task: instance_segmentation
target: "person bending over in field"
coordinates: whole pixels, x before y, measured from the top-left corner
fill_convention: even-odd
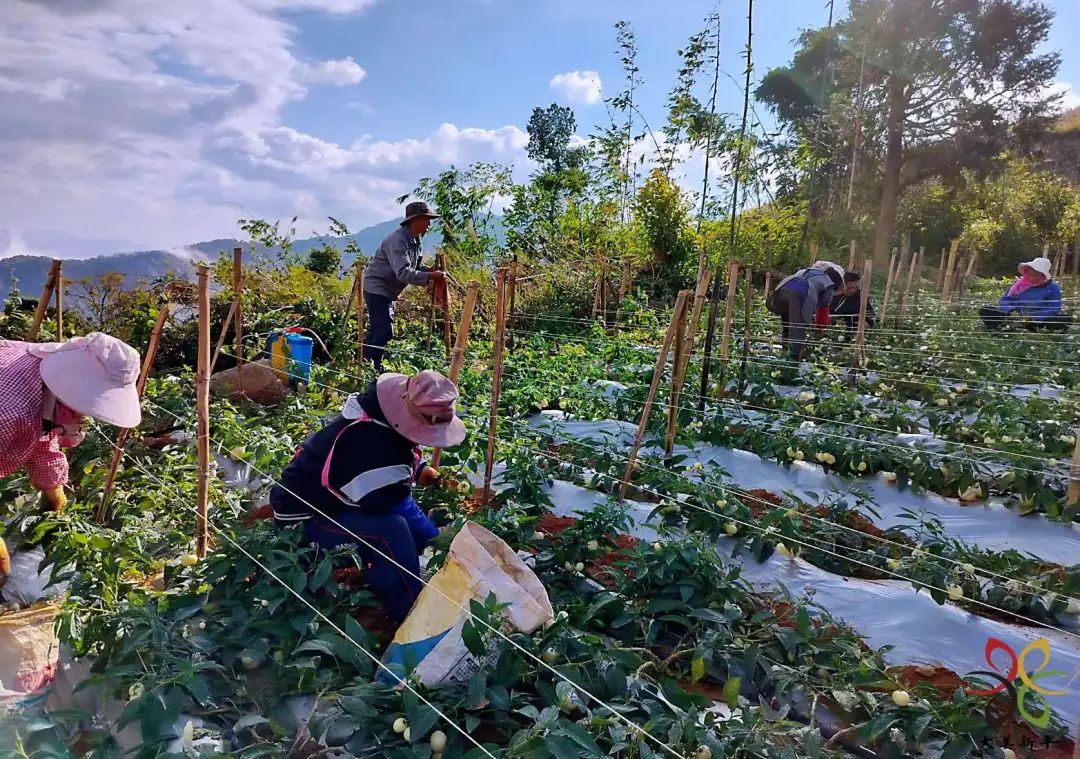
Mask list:
[[[849,333],[857,328],[861,301],[861,274],[856,271],[847,271],[844,275],[844,288],[835,294],[830,305],[830,315],[843,325]],[[868,326],[874,326],[876,322],[876,315],[872,304],[868,298],[866,316]]]
[[[344,545],[354,546],[363,561],[365,581],[395,623],[404,620],[421,590],[419,554],[439,533],[439,528],[418,506],[411,494],[414,481],[425,486],[438,480],[438,471],[422,462],[419,446],[446,448],[459,444],[465,437],[464,423],[454,414],[458,390],[451,381],[436,371],[426,370],[411,377],[392,373],[383,374],[362,393],[348,396],[341,414],[306,439],[269,495],[277,527],[301,526],[307,540],[329,550]]]
[[[123,342],[103,333],[92,333],[60,343],[34,343],[0,340],[0,478],[25,470],[33,487],[40,490],[51,510],[61,511],[67,502],[63,489],[68,480],[68,461],[62,449],[78,446],[85,437],[83,426],[88,417],[122,428],[134,428],[141,422],[140,403],[136,386],[140,368],[139,353]],[[10,563],[5,542],[0,539],[0,584],[10,575]]]
[[[1062,295],[1060,285],[1051,278],[1051,261],[1045,257],[1038,257],[1017,267],[1021,275],[1009,288],[1002,297],[997,307],[985,306],[980,308],[980,316],[983,323],[988,329],[995,330],[1005,326],[1011,313],[1025,318],[1025,326],[1029,330],[1047,329],[1065,331],[1072,321],[1071,316],[1062,311]]]
[[[781,318],[781,342],[792,361],[799,362],[805,357],[807,350],[807,331],[813,325],[823,327],[828,325],[828,309],[835,292],[844,288],[844,270],[839,265],[825,261],[818,261],[811,267],[800,270],[781,281],[767,303],[767,309]]]

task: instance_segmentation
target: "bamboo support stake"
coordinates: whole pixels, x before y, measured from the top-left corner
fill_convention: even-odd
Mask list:
[[[708,291],[711,280],[711,273],[707,267],[702,269],[693,296],[693,303],[690,316],[685,329],[684,345],[682,349],[680,358],[677,358],[673,372],[671,395],[672,399],[671,407],[677,407],[679,399],[695,344],[702,311],[705,303],[708,298]],[[666,452],[669,458],[673,449],[676,413],[674,418],[669,416]]]
[[[944,282],[942,286],[941,297],[941,303],[948,303],[950,299],[953,282],[955,274],[955,267],[959,244],[959,240],[955,239],[951,243],[947,262],[944,275]]]
[[[56,277],[54,282],[55,306],[56,342],[63,342],[64,338],[63,311],[63,287],[62,262],[57,261]]]
[[[33,342],[37,340],[42,322],[52,299],[55,285],[61,265],[60,261],[54,259],[48,273],[42,295],[38,301],[30,328],[26,337],[26,342]]]
[[[201,558],[206,556],[208,539],[208,510],[210,469],[209,430],[209,400],[210,328],[210,303],[209,270],[205,264],[198,267],[198,358],[196,382],[197,445],[198,459],[196,545],[196,555]]]
[[[359,375],[362,380],[363,374],[363,354],[365,339],[366,315],[366,307],[364,293],[364,264],[360,259],[355,264],[356,274],[354,287],[357,304],[357,340],[356,357]]]
[[[650,386],[629,457],[622,484],[619,493],[619,501],[625,500],[626,495],[636,463],[637,456],[641,447],[659,384],[665,368],[667,357],[676,333],[678,324],[685,309],[688,291],[679,291],[676,301],[669,326],[659,350]]]
[[[900,255],[897,249],[894,247],[891,257],[887,277],[885,290],[882,301],[880,322],[884,327],[895,279],[899,270],[900,262]],[[866,283],[866,287],[869,287],[869,283]]]
[[[220,334],[212,355],[209,370],[210,375],[213,375],[217,361],[228,333],[229,329],[237,315],[238,302],[234,297],[222,326]],[[237,360],[237,366],[240,366],[240,353],[234,353]]]
[[[669,404],[666,436],[665,441],[665,453],[668,458],[672,455],[677,424],[679,396],[677,389],[680,384],[681,374],[684,363],[684,359],[688,361],[688,356],[684,356],[686,349],[687,315],[685,307],[677,322],[674,340],[674,349],[671,390],[669,396]],[[689,291],[680,291],[686,293],[689,297]]]
[[[817,261],[819,250],[819,243],[815,241],[810,243],[810,254],[811,252],[810,263],[811,265]]]
[[[446,299],[443,310],[443,338],[445,350],[445,360],[449,363],[452,353],[452,343],[453,339],[450,292],[449,288],[446,289]],[[437,257],[437,268],[444,273],[447,269],[445,254],[439,254]]]
[[[849,244],[849,252],[847,268],[849,271],[854,270],[855,266],[856,256],[856,240],[851,240]]]
[[[495,457],[498,405],[501,386],[501,380],[505,334],[506,298],[506,284],[507,274],[506,269],[500,268],[496,274],[497,305],[496,310],[496,323],[493,352],[494,356],[489,424],[483,495],[483,502],[486,508],[490,500],[492,475]]]
[[[232,310],[234,314],[234,350],[237,367],[243,366],[243,317],[242,304],[243,282],[242,255],[242,248],[234,246],[233,255],[233,277],[232,282],[234,294]],[[213,374],[213,365],[209,371]]]
[[[728,288],[725,306],[724,322],[720,350],[720,370],[718,378],[719,391],[718,396],[723,398],[725,390],[727,361],[730,349],[734,302],[737,289],[739,275],[741,264],[733,261],[729,266],[728,273]]]
[[[768,270],[765,275],[764,291],[763,298],[767,301],[772,292],[772,288],[773,272]]]
[[[865,340],[866,318],[872,272],[873,260],[868,258],[864,263],[861,281],[867,284],[861,288],[860,297],[860,308],[856,333],[854,340],[853,353],[853,367],[856,369],[860,368],[863,362],[863,351]]]
[[[519,273],[519,264],[517,260],[517,255],[515,254],[510,265],[509,281],[508,285],[509,289],[507,321],[508,345],[508,349],[512,352],[514,345],[514,336],[513,331],[515,307],[516,303],[516,285]],[[449,342],[448,340],[448,357],[450,351]]]
[[[1066,506],[1071,506],[1080,504],[1080,426],[1073,430],[1076,438],[1071,464],[1069,482],[1067,488]]]
[[[947,256],[947,249],[943,247],[940,254],[939,263],[938,275],[936,283],[936,289],[940,292],[944,285],[944,275]]]
[[[751,337],[751,310],[753,293],[752,288],[752,269],[748,267],[745,271],[744,284],[744,328],[742,357],[740,367],[739,388],[740,394],[745,386],[745,382]]]
[[[918,264],[922,256],[924,248],[920,247],[911,257],[908,268],[907,275],[901,299],[899,314],[899,320],[903,318],[906,312],[912,285],[918,268]]]
[[[979,256],[979,251],[977,250],[972,253],[967,265],[965,276],[969,278],[975,275],[977,268]]]
[[[123,455],[124,449],[131,435],[131,429],[121,429],[118,434],[108,472],[104,483],[102,499],[95,514],[96,521],[100,524],[107,522],[109,517],[109,503],[115,484],[115,480],[119,465]],[[137,394],[140,400],[143,396],[149,373],[153,365],[163,329],[170,313],[170,304],[166,302],[160,306],[156,322],[151,333],[147,349],[136,386]]]
[[[1073,244],[1073,251],[1072,274],[1076,275],[1080,274],[1080,238]]]
[[[460,375],[468,342],[468,338],[474,311],[481,283],[477,279],[469,282],[457,334],[448,376],[451,381],[456,384]],[[437,469],[441,463],[442,448],[435,448],[431,460],[431,466]]]

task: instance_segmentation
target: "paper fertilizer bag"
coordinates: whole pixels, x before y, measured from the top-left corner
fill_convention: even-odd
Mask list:
[[[396,675],[403,677],[413,673],[423,684],[430,686],[442,682],[466,682],[480,669],[481,661],[469,651],[461,631],[469,618],[470,601],[483,602],[493,594],[503,609],[504,622],[501,629],[504,634],[514,631],[531,633],[553,618],[553,611],[544,586],[532,571],[505,542],[481,526],[468,521],[452,542],[446,562],[422,590],[409,615],[398,630],[383,659],[384,664]],[[379,681],[393,685],[398,679],[381,669]]]

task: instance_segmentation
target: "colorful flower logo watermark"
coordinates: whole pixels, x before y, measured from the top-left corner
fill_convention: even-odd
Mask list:
[[[1028,644],[1018,655],[1012,647],[997,638],[988,638],[983,655],[990,671],[979,670],[967,673],[966,678],[982,676],[998,683],[991,688],[985,689],[969,686],[965,688],[966,695],[990,697],[985,713],[988,724],[995,728],[1007,723],[1016,714],[1034,728],[1047,728],[1051,717],[1051,710],[1046,698],[1068,694],[1066,690],[1052,690],[1038,685],[1039,681],[1055,676],[1065,676],[1064,672],[1047,670],[1051,657],[1049,640],[1042,638]],[[994,653],[1001,651],[1008,657],[1008,668],[1003,670],[994,663]],[[1035,670],[1028,670],[1027,657],[1034,652],[1042,654],[1041,660]],[[1035,706],[1039,710],[1033,713],[1030,706]]]

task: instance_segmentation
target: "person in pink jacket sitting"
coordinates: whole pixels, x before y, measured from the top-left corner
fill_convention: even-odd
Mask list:
[[[94,333],[59,343],[34,343],[0,340],[0,478],[25,470],[33,487],[41,491],[52,510],[60,511],[67,504],[63,489],[68,480],[68,461],[62,449],[78,446],[84,438],[83,424],[87,418],[94,418],[121,428],[134,428],[141,420],[140,404],[136,387],[140,366],[139,354],[124,342],[103,333]],[[0,539],[0,583],[10,572],[6,545]]]

